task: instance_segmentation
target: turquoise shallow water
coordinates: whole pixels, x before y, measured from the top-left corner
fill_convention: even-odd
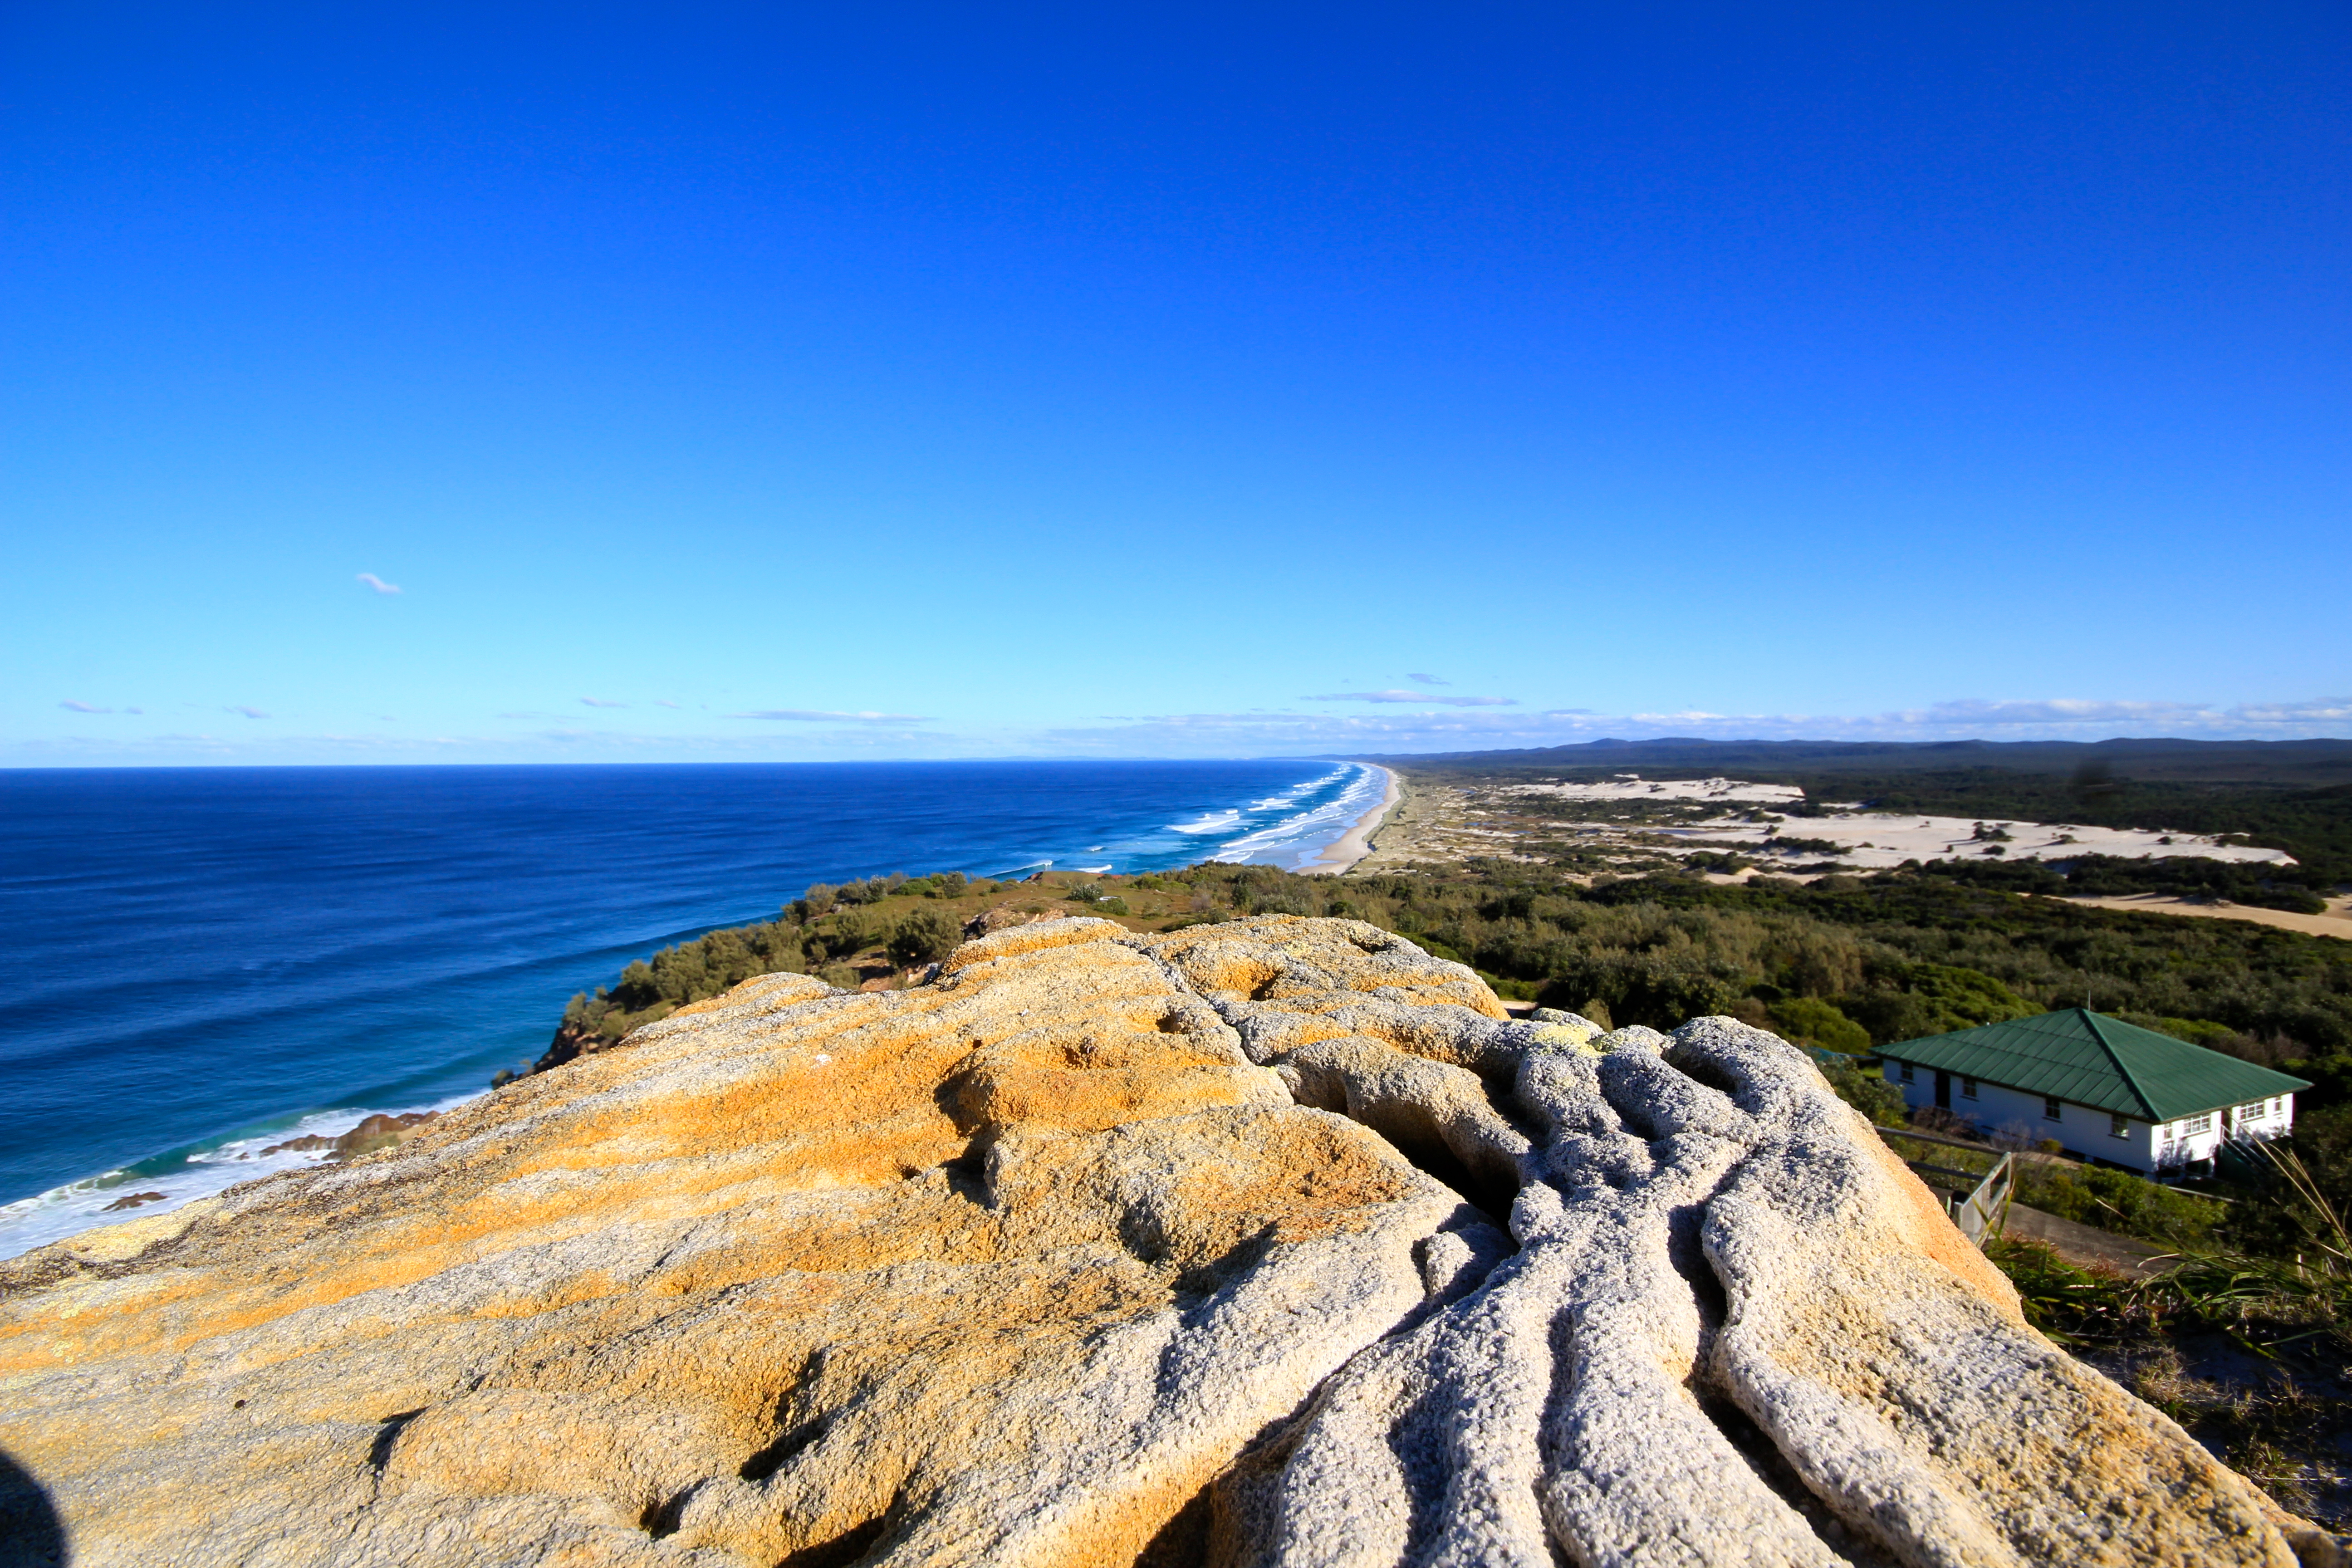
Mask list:
[[[1360,764],[1310,760],[1196,763],[961,763],[679,766],[24,771],[0,773],[8,852],[0,863],[0,931],[15,984],[0,1022],[0,1257],[100,1222],[110,1202],[155,1190],[175,1204],[311,1156],[260,1152],[299,1131],[344,1130],[362,1113],[452,1104],[542,1049],[570,994],[609,981],[626,960],[715,927],[766,918],[813,881],[945,868],[993,876],[1041,867],[1134,872],[1217,858],[1302,866],[1379,800],[1382,776]]]

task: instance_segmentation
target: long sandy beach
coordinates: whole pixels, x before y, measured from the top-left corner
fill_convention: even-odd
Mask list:
[[[1300,874],[1339,874],[1359,862],[1370,852],[1370,839],[1388,812],[1396,805],[1402,795],[1395,772],[1368,763],[1382,774],[1385,785],[1382,799],[1371,809],[1365,813],[1348,832],[1326,847],[1316,862],[1301,868]]]

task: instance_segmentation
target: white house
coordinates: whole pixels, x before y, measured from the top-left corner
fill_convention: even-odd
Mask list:
[[[2079,1007],[1884,1047],[1885,1074],[1914,1109],[1933,1105],[1972,1121],[1981,1132],[2056,1140],[2067,1154],[2152,1173],[2212,1159],[2226,1138],[2262,1139],[2285,1132],[2293,1124],[2294,1094],[2310,1083]]]

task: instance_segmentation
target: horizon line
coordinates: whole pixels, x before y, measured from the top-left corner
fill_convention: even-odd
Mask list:
[[[441,760],[276,762],[203,761],[96,763],[70,762],[0,764],[0,774],[42,773],[532,768],[808,767],[977,763],[1113,763],[1303,761],[1359,763],[1372,765],[1412,760],[1550,752],[1602,747],[1629,750],[1646,746],[1877,748],[1923,751],[1974,746],[2010,748],[2032,746],[2092,748],[2109,745],[2160,743],[2199,747],[2265,747],[2352,746],[2352,737],[2206,738],[2157,734],[2108,736],[2096,740],[2051,738],[1915,740],[1669,736],[1630,739],[1618,736],[1531,746],[1456,748],[1445,751],[1320,752],[1289,752],[1179,755],[1153,754],[1111,757],[1085,753],[1046,753],[809,759],[753,758],[662,761],[626,759],[585,759],[497,762]]]

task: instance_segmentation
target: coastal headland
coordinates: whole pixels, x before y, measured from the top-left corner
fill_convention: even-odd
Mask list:
[[[1513,1022],[1475,973],[1362,921],[1265,914],[1150,935],[1085,915],[1023,922],[963,943],[907,989],[849,992],[806,973],[763,973],[442,1116],[399,1146],[86,1234],[0,1266],[0,1527],[83,1565],[194,1562],[678,1564],[1331,1564],[1378,1562],[2311,1563],[2340,1562],[2336,1547],[2147,1405],[2030,1328],[2018,1294],[1801,1050],[1727,1016],[1610,1030],[1567,1012]]]

